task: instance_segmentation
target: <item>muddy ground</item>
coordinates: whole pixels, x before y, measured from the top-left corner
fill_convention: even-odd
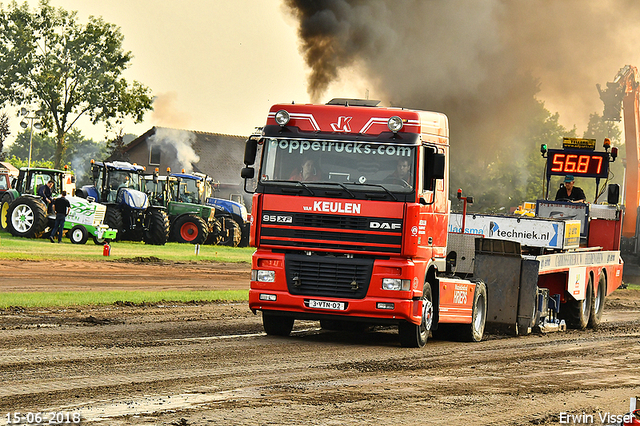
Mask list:
[[[578,424],[561,413],[579,415],[590,424],[608,424],[606,416],[627,413],[631,396],[640,396],[640,290],[617,290],[608,298],[603,324],[599,329],[514,337],[491,335],[475,344],[431,340],[423,349],[400,348],[395,329],[380,328],[365,334],[321,331],[316,322],[297,322],[291,338],[271,338],[263,335],[260,316],[250,312],[245,303],[156,304],[145,306],[131,306],[121,303],[110,306],[57,309],[27,309],[15,307],[0,312],[0,424],[5,424],[9,413],[53,412],[80,413],[83,424],[122,425],[419,425],[543,425]],[[15,261],[0,265],[1,291],[117,289],[248,289],[249,265],[167,264],[148,262],[67,263]],[[53,271],[54,280],[45,278],[43,271]]]

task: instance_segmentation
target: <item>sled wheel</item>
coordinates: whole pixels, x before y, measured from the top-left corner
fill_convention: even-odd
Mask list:
[[[71,230],[69,234],[70,241],[74,244],[86,244],[88,237],[88,233],[85,227],[81,225],[75,225]]]
[[[603,269],[600,274],[598,286],[597,290],[595,292],[592,304],[591,309],[588,326],[595,329],[598,327],[601,322],[602,316],[604,310],[606,293],[606,289],[607,285],[605,273]]]
[[[461,341],[474,342],[481,341],[484,333],[486,318],[487,302],[486,287],[484,282],[477,282],[475,287],[472,311],[472,320],[471,324],[465,324],[459,325],[459,336]]]
[[[561,308],[560,314],[564,312],[564,318],[566,321],[569,328],[582,330],[586,328],[589,323],[592,306],[593,292],[593,278],[589,273],[589,278],[584,299],[579,301],[570,296],[568,301],[564,305],[564,309]]]

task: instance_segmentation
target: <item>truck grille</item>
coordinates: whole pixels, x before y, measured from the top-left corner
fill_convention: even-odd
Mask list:
[[[333,249],[366,252],[400,253],[402,244],[402,219],[395,219],[353,216],[266,211],[262,214],[275,219],[270,222],[263,221],[260,232],[260,244],[290,247],[302,247],[316,249]],[[390,224],[394,224],[397,229],[371,229],[371,222]]]
[[[288,289],[291,294],[321,297],[334,297],[356,299],[361,299],[365,297],[371,277],[373,266],[373,259],[341,258],[318,256],[311,256],[292,254],[285,254],[285,267]]]

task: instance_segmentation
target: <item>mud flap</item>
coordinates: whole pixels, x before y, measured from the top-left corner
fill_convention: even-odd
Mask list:
[[[474,277],[481,279],[485,282],[487,289],[487,309],[486,330],[514,335],[522,335],[529,334],[535,324],[537,313],[537,299],[538,261],[522,258],[520,244],[512,241],[488,239],[477,239],[476,244],[476,253],[474,271]]]

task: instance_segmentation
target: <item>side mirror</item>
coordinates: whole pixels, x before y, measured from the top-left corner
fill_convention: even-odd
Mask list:
[[[257,151],[258,140],[250,136],[246,143],[244,157],[244,164],[248,166],[253,165],[255,162]]]
[[[92,176],[94,181],[96,181],[97,180],[99,176],[100,170],[98,167],[94,166],[92,168]]]
[[[619,203],[620,193],[620,188],[619,184],[609,184],[608,186],[607,203],[610,204],[617,204]]]
[[[246,167],[241,170],[241,177],[244,179],[253,179],[255,175],[255,171],[254,168],[250,167]]]
[[[427,181],[434,179],[444,179],[445,175],[445,154],[439,153],[434,153],[427,157],[426,171],[426,175]]]

